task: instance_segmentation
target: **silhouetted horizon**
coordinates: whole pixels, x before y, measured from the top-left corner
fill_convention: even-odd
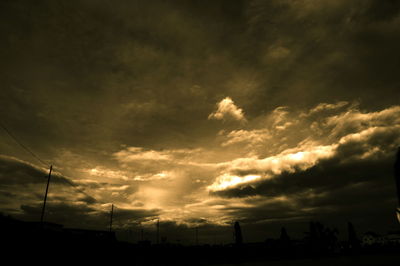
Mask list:
[[[102,249],[143,250],[149,257],[158,245],[169,245],[177,254],[181,248],[198,257],[197,248],[215,255],[220,247],[231,260],[261,256],[265,252],[273,257],[306,259],[322,254],[328,266],[328,256],[348,258],[359,251],[366,260],[367,251],[360,241],[389,243],[400,226],[400,51],[400,1],[383,0],[212,0],[118,0],[40,0],[0,0],[1,27],[0,58],[0,214],[15,219],[14,232],[24,243],[24,232],[32,237],[27,243],[54,247],[78,244],[82,250],[90,243]],[[112,235],[115,242],[106,244],[96,237]],[[381,260],[385,252],[378,248],[371,262]],[[160,256],[166,255],[167,247],[163,247]]]

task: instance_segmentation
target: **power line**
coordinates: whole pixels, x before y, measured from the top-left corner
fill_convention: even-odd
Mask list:
[[[47,167],[49,167],[49,164],[47,163],[39,157],[31,150],[26,146],[19,141],[5,126],[4,124],[0,122],[0,125],[9,136],[16,142],[21,146],[19,147],[21,147],[35,158],[41,163]]]
[[[13,134],[7,128],[4,124],[0,122],[0,125],[7,134],[22,148],[31,155],[42,164],[47,167],[49,167],[49,164],[47,163],[38,156],[29,148],[18,140],[18,138]],[[83,189],[79,188],[79,185],[74,182],[71,178],[69,178],[61,172],[57,170],[56,171],[56,175],[63,178],[61,179],[66,182],[64,182],[72,187],[78,192],[93,200],[97,203],[105,203],[102,201],[100,201],[91,195],[85,192]],[[47,196],[50,180],[50,176],[53,169],[53,166],[51,165],[48,179],[43,206],[41,216],[41,222],[43,223],[45,209]],[[112,207],[110,221],[110,233],[112,229],[113,216],[114,206],[112,203]],[[89,200],[87,203],[90,204]]]
[[[112,228],[113,218],[114,206],[112,203],[111,207],[110,220],[109,231],[112,232]]]
[[[66,182],[64,183],[66,183],[72,187],[78,192],[88,197],[93,198],[96,202],[101,203],[103,203],[97,199],[83,190],[79,188],[79,185],[75,184],[73,181],[68,179],[67,176],[58,170],[56,170],[57,174],[58,175],[64,177]]]
[[[0,125],[3,129],[17,144],[31,155],[41,163],[47,167],[49,167],[49,164],[47,163],[38,156],[29,148],[20,142],[7,128],[4,124],[0,122]],[[94,197],[90,195],[83,190],[78,187],[80,186],[76,184],[65,175],[59,171],[57,171],[57,175],[61,176],[65,182],[66,183],[71,186],[77,191],[85,196],[94,200],[94,202],[101,203],[105,203],[100,201],[99,201]],[[45,209],[47,196],[50,180],[51,173],[53,168],[51,164],[47,185],[44,200],[41,216],[41,222],[43,223]],[[114,210],[114,205],[112,204],[111,214],[110,221],[110,233],[112,229],[113,212]]]
[[[7,129],[7,128],[4,124],[0,122],[0,125],[7,134],[21,147],[36,159],[42,164],[47,167],[49,167],[49,164],[47,163],[38,156],[29,148],[25,145],[20,142],[15,136],[15,135],[11,133],[11,131]],[[65,178],[66,183],[75,188],[75,190],[82,194],[83,194],[88,197],[92,198],[96,201],[99,202],[96,198],[90,195],[78,187],[78,185],[74,184],[74,182]],[[57,170],[58,174],[64,177],[66,177],[67,176]]]

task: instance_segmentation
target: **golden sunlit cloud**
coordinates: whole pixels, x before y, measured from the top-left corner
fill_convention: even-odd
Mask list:
[[[251,171],[257,173],[263,173],[261,174],[257,174],[241,176],[233,175],[226,173],[216,178],[216,181],[207,188],[213,192],[251,184],[258,181],[263,180],[270,179],[285,172],[303,171],[317,164],[319,160],[329,158],[333,156],[336,145],[331,146],[312,146],[307,148],[308,150],[299,151],[294,153],[289,153],[286,151],[278,155],[262,159],[252,158],[241,158],[232,161],[227,169],[230,172],[247,172]]]
[[[217,110],[209,115],[207,119],[211,119],[222,120],[231,119],[244,122],[246,121],[243,110],[241,108],[237,107],[233,101],[230,97],[227,97],[223,99],[218,103],[217,104]]]

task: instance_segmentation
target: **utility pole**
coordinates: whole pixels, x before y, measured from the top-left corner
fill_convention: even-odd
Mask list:
[[[41,221],[41,225],[43,226],[44,217],[46,204],[48,191],[50,181],[52,170],[52,166],[51,164],[48,176],[47,184],[45,193],[43,207],[42,206]]]
[[[157,233],[156,238],[157,236],[156,242],[158,246],[159,242],[159,218],[157,221],[157,226],[156,224],[157,228]]]
[[[195,230],[195,241],[197,247],[199,243],[198,242],[198,227],[196,227]]]
[[[234,244],[235,242],[235,234],[234,227],[232,227],[232,238]],[[232,225],[234,225],[234,221],[232,221]]]
[[[112,203],[112,205],[110,217],[110,229],[109,227],[110,233],[112,231],[112,227],[113,217],[113,207],[114,209],[113,205]]]
[[[396,189],[398,200],[398,206],[396,210],[396,213],[399,224],[400,222],[400,147],[398,147],[395,164],[394,169],[395,167],[395,173]]]

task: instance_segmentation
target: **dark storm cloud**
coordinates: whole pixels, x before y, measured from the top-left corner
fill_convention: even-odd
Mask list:
[[[393,164],[393,156],[384,158],[377,160],[366,160],[349,162],[345,162],[346,157],[341,158],[335,158],[323,160],[317,165],[306,170],[293,173],[285,172],[270,180],[267,180],[239,188],[216,192],[218,195],[240,197],[259,194],[273,197],[274,196],[295,194],[302,191],[306,191],[310,189],[314,189],[320,193],[326,191],[343,187],[353,183],[359,183],[372,181],[377,185],[386,185],[390,190],[385,194],[389,197],[394,197],[394,191],[392,186]],[[253,174],[256,172],[249,170],[244,175]]]
[[[49,203],[46,207],[46,219],[54,222],[62,224],[67,223],[77,224],[78,221],[87,220],[89,213],[93,212],[93,214],[96,210],[86,205],[80,205],[60,204]],[[39,204],[35,205],[21,205],[21,211],[22,209],[21,217],[25,219],[32,220],[37,220],[42,209],[42,205]],[[106,219],[106,214],[97,214],[103,217],[103,219]],[[106,224],[105,220],[103,223]]]
[[[323,101],[350,100],[360,98],[363,104],[383,106],[393,102],[398,94],[398,52],[399,40],[396,3],[382,3],[378,1],[325,1],[321,3],[306,1],[188,1],[122,1],[116,5],[108,1],[41,1],[34,4],[27,1],[2,2],[2,17],[7,21],[0,30],[6,41],[2,43],[3,59],[1,64],[4,95],[2,106],[6,122],[38,150],[55,153],[50,144],[66,147],[75,152],[94,154],[93,150],[103,149],[110,151],[120,144],[169,147],[202,142],[202,138],[215,132],[205,120],[217,101],[229,96],[252,117],[282,105],[308,105]],[[47,145],[34,145],[45,140]]]
[[[23,210],[19,207],[27,204],[34,204],[43,200],[43,195],[45,189],[48,174],[47,169],[43,169],[21,160],[12,157],[0,156],[0,167],[1,171],[0,176],[0,201],[1,209],[10,209],[9,211],[14,214],[20,215],[21,210]],[[64,202],[75,201],[87,205],[91,205],[97,203],[97,200],[83,191],[76,183],[54,171],[51,178],[49,201]],[[28,214],[27,216],[28,220],[30,217]]]
[[[242,222],[243,231],[246,227],[246,236],[250,239],[257,239],[261,241],[268,237],[279,237],[280,228],[284,226],[290,231],[290,235],[296,238],[302,238],[308,229],[308,223],[311,221],[319,221],[330,226],[339,228],[340,233],[339,238],[343,239],[347,238],[346,229],[346,224],[349,220],[355,224],[360,234],[370,230],[377,232],[385,233],[389,230],[396,230],[398,224],[397,223],[394,211],[395,202],[391,199],[386,198],[382,198],[382,193],[388,192],[378,188],[373,184],[358,189],[350,188],[344,194],[342,190],[333,191],[328,198],[328,202],[324,200],[318,202],[318,197],[311,198],[304,195],[298,195],[298,199],[305,201],[294,206],[293,202],[283,202],[276,204],[269,203],[257,205],[251,208],[238,208],[228,210]],[[365,189],[371,189],[366,192]]]
[[[22,184],[20,185],[29,184],[36,184],[45,183],[48,175],[48,170],[46,169],[39,168],[29,163],[23,161],[16,158],[0,155],[0,165],[1,173],[0,171],[1,184],[8,185],[15,185]],[[74,185],[74,183],[68,179],[60,175],[53,173],[52,182],[67,185]]]
[[[399,54],[397,50],[400,40],[398,32],[399,26],[398,9],[385,7],[390,4],[379,1],[324,1],[320,2],[312,1],[264,1],[252,1],[248,13],[250,25],[249,32],[249,38],[252,48],[253,57],[258,59],[257,72],[263,72],[267,77],[254,100],[258,104],[254,107],[254,102],[246,109],[258,111],[265,102],[273,106],[285,104],[306,106],[316,101],[328,101],[360,99],[371,106],[382,107],[389,103],[396,104],[394,100],[390,99],[391,95],[398,95],[398,62]],[[381,20],[374,19],[379,17],[378,12],[382,15]],[[297,102],[293,102],[293,96],[297,98]],[[396,3],[391,4],[396,7]]]
[[[292,226],[297,230],[309,220],[322,220],[332,224],[339,224],[346,220],[354,221],[364,229],[380,230],[383,225],[394,228],[397,223],[393,214],[396,204],[396,195],[393,176],[395,153],[400,142],[399,107],[394,106],[375,112],[360,111],[357,105],[344,102],[333,104],[322,103],[306,111],[295,113],[287,107],[284,115],[276,115],[276,111],[260,121],[268,121],[262,127],[254,130],[248,129],[225,135],[231,142],[224,142],[228,147],[237,143],[242,146],[247,143],[250,151],[254,154],[261,150],[257,157],[234,159],[209,188],[211,194],[231,200],[240,200],[243,204],[238,206],[225,204],[224,212],[242,221],[251,228],[251,233],[255,232],[264,225],[272,230],[282,223]],[[281,152],[264,158],[262,150],[274,143],[291,142],[300,134],[305,137],[292,147],[287,145]],[[289,122],[294,122],[276,132],[270,129]],[[254,136],[249,140],[248,135]]]
[[[377,174],[369,180],[363,181],[365,175],[353,180],[348,180],[347,184],[339,183],[353,174],[345,171],[336,176],[331,176],[338,180],[334,182],[327,181],[323,185],[305,180],[302,175],[290,177],[293,179],[283,179],[282,182],[287,182],[286,186],[278,187],[273,183],[265,184],[254,189],[247,187],[240,191],[231,191],[230,196],[240,196],[249,207],[226,207],[225,211],[242,222],[247,230],[247,237],[261,240],[266,237],[268,233],[278,237],[278,233],[281,226],[286,226],[294,237],[304,237],[301,233],[306,231],[309,221],[316,220],[338,228],[342,234],[339,238],[345,238],[346,222],[351,220],[362,233],[371,230],[383,233],[387,230],[391,229],[395,230],[397,223],[394,212],[396,204],[395,195],[391,174],[375,170],[372,166],[360,171],[365,165],[360,165],[356,172],[359,176],[373,168],[371,175]],[[327,173],[321,175],[310,170],[310,174],[316,174],[313,179],[326,179]],[[296,188],[292,180],[296,178],[300,184]],[[391,169],[392,163],[384,167]]]
[[[96,204],[101,203],[93,197],[85,192],[82,188],[102,188],[117,189],[121,186],[105,183],[92,183],[87,184],[83,182],[76,183],[65,177],[53,172],[46,211],[46,218],[50,221],[74,227],[82,227],[83,224],[89,228],[101,228],[106,226],[110,214],[102,209]],[[15,216],[24,220],[31,220],[36,221],[40,216],[42,203],[37,203],[42,201],[47,175],[46,170],[42,169],[23,161],[13,158],[4,156],[0,156],[1,179],[0,190],[0,201],[2,210],[10,212]],[[159,211],[154,209],[132,209],[116,208],[115,213],[116,225],[121,227],[144,220],[156,217]],[[4,206],[18,206],[17,209],[8,209]],[[125,189],[119,195],[124,193]]]
[[[363,10],[364,19],[372,21],[389,21],[397,17],[400,12],[400,3],[397,1],[393,0],[385,1],[374,0],[368,2],[364,11]]]
[[[2,32],[6,40],[3,51],[8,51],[4,55],[2,80],[5,89],[4,114],[21,117],[21,121],[6,119],[16,131],[24,119],[24,127],[36,132],[23,137],[33,140],[42,135],[72,149],[78,142],[84,145],[108,147],[110,141],[116,140],[128,144],[138,142],[149,144],[148,136],[156,136],[160,130],[165,133],[157,139],[172,138],[168,135],[183,137],[206,115],[214,100],[207,102],[207,97],[227,78],[228,72],[221,78],[222,71],[215,72],[219,67],[232,64],[222,55],[217,55],[222,37],[218,34],[230,31],[231,26],[224,21],[224,8],[229,2],[220,2],[220,6],[197,4],[202,8],[198,10],[180,1],[173,2],[155,1],[149,3],[145,1],[123,1],[117,6],[108,1],[93,2],[89,1],[42,1],[34,5],[26,1],[3,2],[3,12],[9,23],[3,25]],[[223,15],[223,17],[212,16],[207,10]],[[98,143],[99,139],[109,139],[106,143]],[[189,112],[191,116],[184,116],[182,110]],[[32,112],[24,113],[28,109]]]
[[[14,158],[0,155],[0,181],[1,179],[0,188],[2,190],[10,190],[21,191],[24,187],[32,185],[36,187],[38,185],[45,185],[48,175],[48,170],[40,168],[24,161]],[[78,194],[77,200],[91,204],[95,203],[96,199],[89,195],[79,188],[79,185],[68,178],[63,176],[55,171],[51,177],[51,184],[60,185],[70,189]],[[33,194],[37,193],[37,189],[33,189]],[[18,193],[13,195],[17,196]]]
[[[118,223],[123,225],[129,221],[136,223],[147,220],[156,218],[160,211],[160,210],[155,209],[151,210],[137,209],[128,209],[116,208],[115,211],[115,218]]]
[[[49,203],[46,207],[46,220],[62,224],[67,227],[76,227],[81,228],[83,227],[88,228],[107,229],[109,225],[110,213],[104,210],[100,211],[97,209],[84,204]],[[157,210],[132,210],[116,208],[114,214],[114,226],[129,226],[133,221],[137,223],[146,219],[157,216]],[[29,220],[37,220],[41,211],[42,205],[21,205],[22,213],[16,216]]]
[[[341,139],[340,143],[335,149],[335,154],[327,158],[323,158],[313,166],[306,169],[302,169],[301,165],[286,169],[270,178],[238,187],[233,189],[228,189],[216,192],[217,194],[227,196],[242,196],[255,195],[259,194],[269,196],[289,195],[310,189],[315,189],[320,192],[336,189],[353,184],[365,182],[373,182],[376,184],[385,184],[388,188],[392,182],[394,153],[399,142],[399,127],[377,130],[369,135],[355,134],[354,138],[350,135]],[[266,165],[265,169],[258,167],[252,169],[250,163],[249,167],[240,167],[231,169],[232,174],[242,176],[261,174],[269,174],[270,169]],[[394,196],[393,191],[388,191],[389,198]]]

